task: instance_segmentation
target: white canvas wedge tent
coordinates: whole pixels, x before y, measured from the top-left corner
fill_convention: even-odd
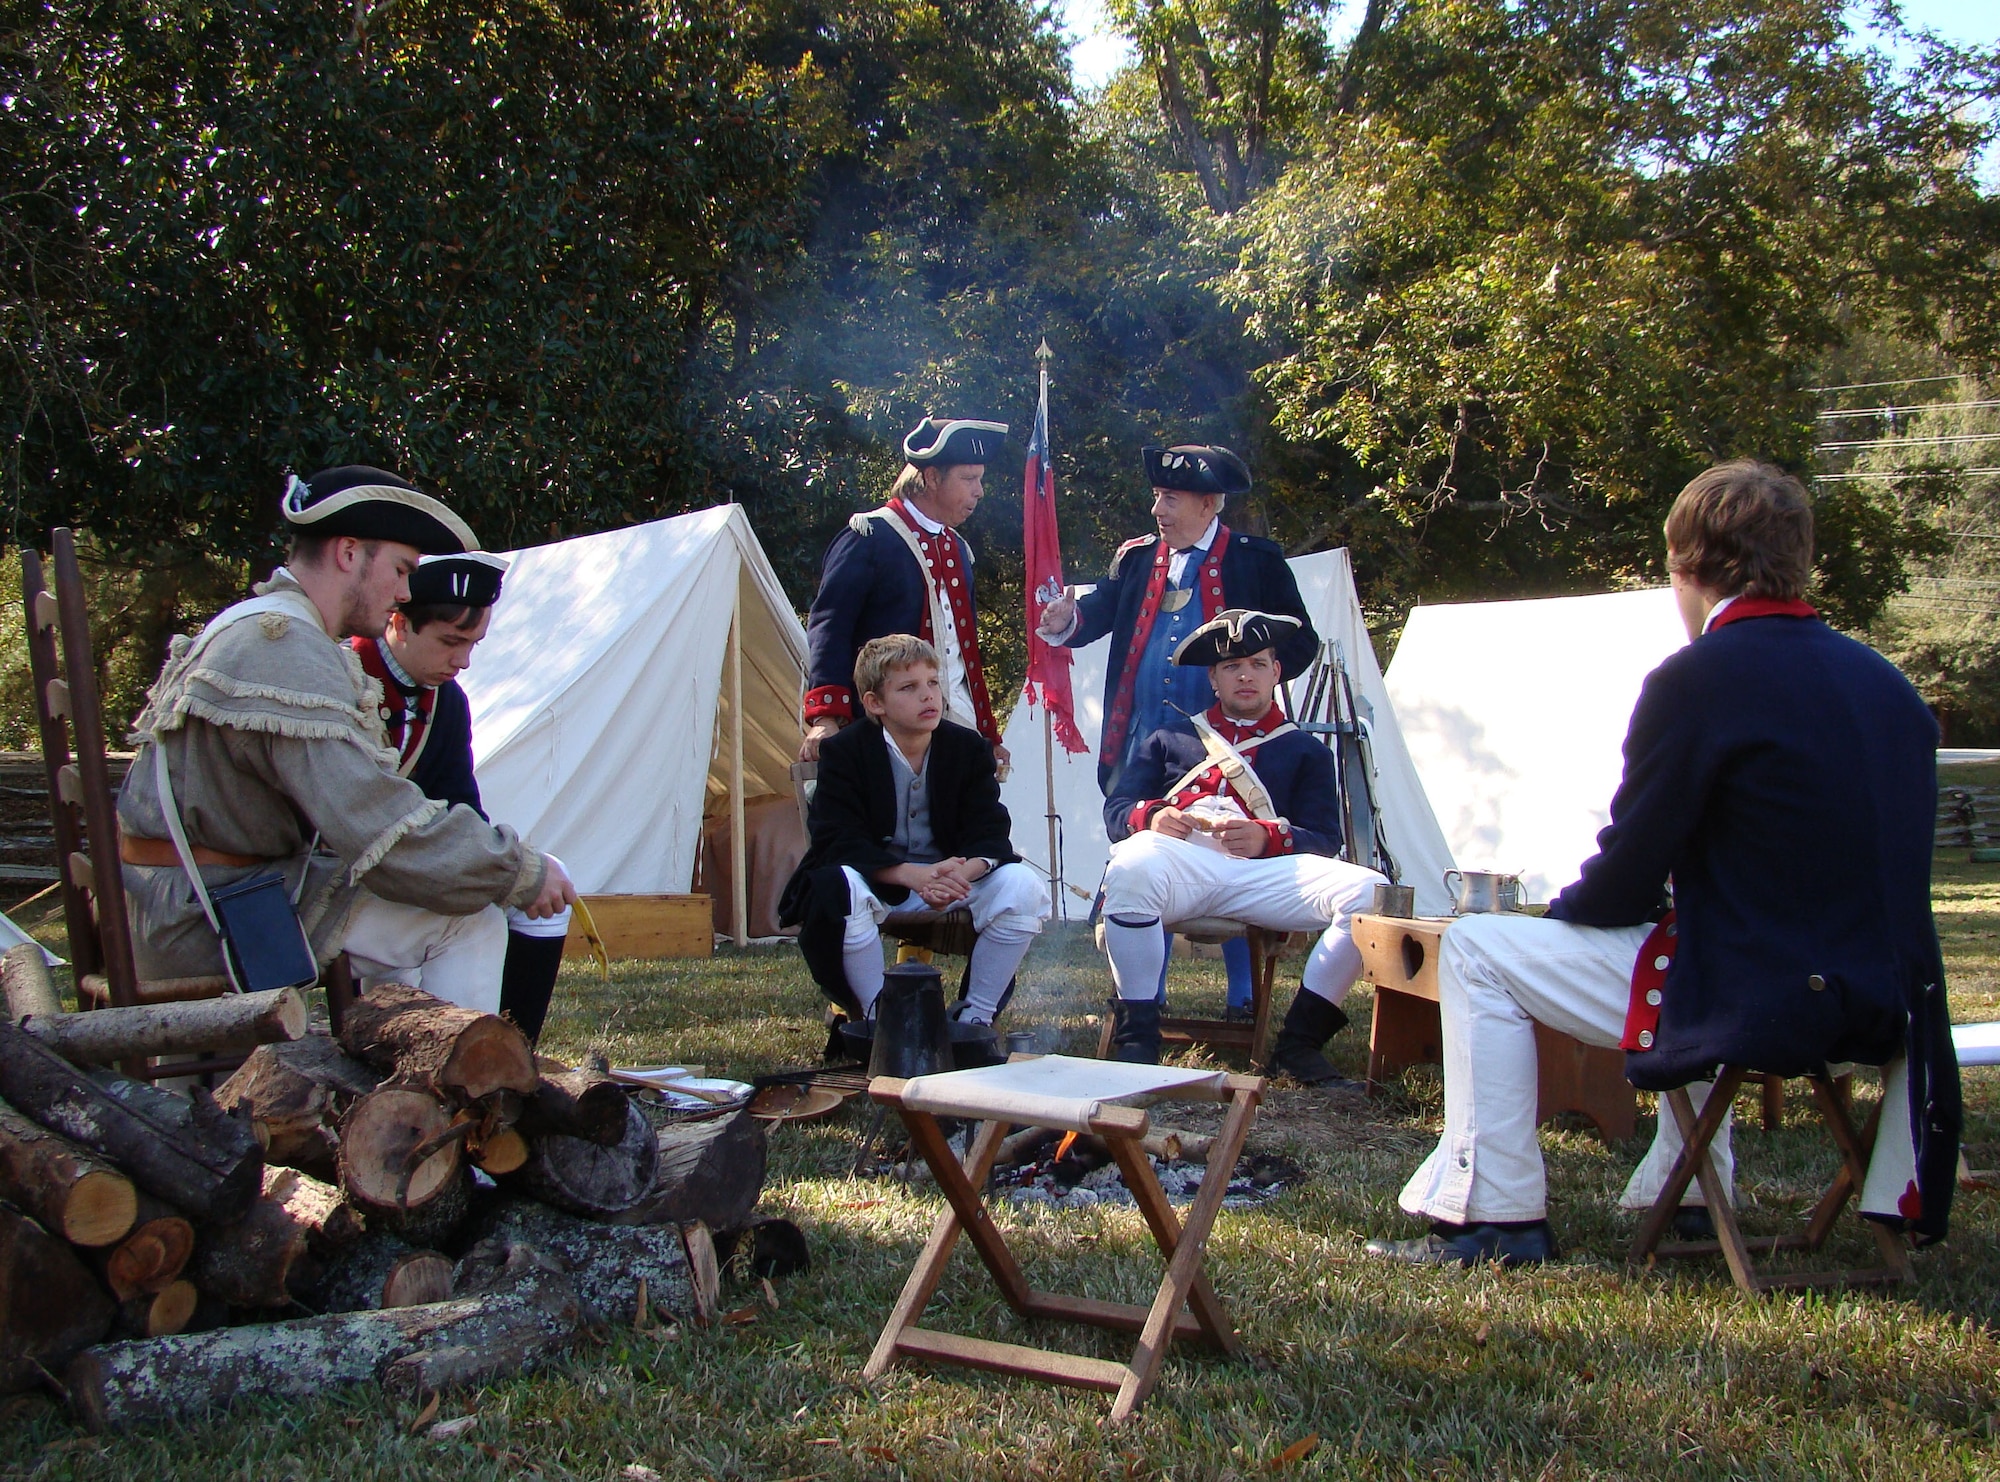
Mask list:
[[[1544,902],[1576,878],[1579,866],[1592,854],[1622,772],[1622,741],[1644,676],[1688,640],[1670,588],[1577,597],[1422,606],[1413,609],[1387,673],[1387,688],[1415,765],[1453,854],[1463,867],[1521,873],[1530,901]]]
[[[1346,674],[1371,751],[1379,830],[1403,883],[1415,885],[1419,912],[1442,915],[1449,907],[1442,876],[1453,860],[1411,758],[1368,638],[1347,552],[1341,549],[1295,558],[1289,562],[1316,630]],[[1055,796],[1067,913],[1072,919],[1086,914],[1110,852],[1096,770],[1108,637],[1076,651],[1072,672],[1077,722],[1090,749],[1075,755],[1054,751]],[[1019,699],[1004,731],[1014,768],[1001,793],[1012,817],[1014,849],[1025,859],[1046,870],[1049,853],[1042,711]],[[1298,676],[1292,686],[1295,699],[1303,699],[1306,676]]]
[[[675,894],[690,890],[707,813],[729,813],[735,922],[745,922],[744,896],[761,884],[746,867],[744,807],[761,798],[792,800],[789,766],[800,744],[799,710],[807,652],[805,634],[740,506],[728,506],[514,552],[492,626],[462,682],[470,697],[478,779],[487,814],[563,860],[582,893],[619,895]]]

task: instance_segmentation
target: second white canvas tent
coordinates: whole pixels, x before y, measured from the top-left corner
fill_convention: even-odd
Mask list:
[[[606,894],[669,894],[689,891],[708,805],[792,793],[788,769],[797,752],[806,637],[740,505],[727,506],[515,552],[491,629],[462,682],[470,696],[478,778],[487,812],[565,862],[581,892]]]
[[[1622,741],[1643,677],[1687,640],[1670,588],[1578,597],[1426,606],[1413,609],[1388,671],[1387,686],[1418,772],[1453,853],[1464,867],[1521,873],[1531,901],[1542,902],[1576,878],[1578,867],[1593,851],[1622,771]]]
[[[1419,912],[1439,915],[1449,908],[1442,877],[1453,860],[1410,758],[1370,643],[1354,586],[1348,553],[1342,548],[1291,559],[1303,601],[1322,640],[1333,643],[1348,669],[1373,749],[1376,791],[1384,835],[1405,883],[1416,885]],[[1086,914],[1110,851],[1096,769],[1108,638],[1076,650],[1072,673],[1078,725],[1090,749],[1074,756],[1055,748],[1055,807],[1060,818],[1063,873],[1069,888],[1066,911],[1072,919]],[[1007,723],[1005,736],[1014,767],[1001,793],[1012,817],[1014,848],[1024,859],[1046,870],[1049,857],[1042,712],[1021,699]]]

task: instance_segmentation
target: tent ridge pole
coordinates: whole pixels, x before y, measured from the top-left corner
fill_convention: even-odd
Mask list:
[[[739,557],[739,569],[735,586],[729,645],[731,726],[731,781],[730,804],[731,836],[731,904],[735,946],[747,946],[747,856],[744,793],[744,729],[742,667],[742,571]]]

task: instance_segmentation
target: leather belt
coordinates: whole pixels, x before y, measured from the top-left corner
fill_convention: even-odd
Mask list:
[[[174,845],[168,840],[128,836],[120,832],[119,853],[123,863],[143,867],[179,867],[181,862]],[[228,853],[193,844],[191,850],[196,865],[232,868],[243,868],[269,863],[265,858]]]

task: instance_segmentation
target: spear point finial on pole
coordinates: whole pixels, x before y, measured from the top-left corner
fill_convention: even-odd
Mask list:
[[[1047,343],[1045,338],[1043,338],[1035,355],[1038,360],[1046,361],[1053,358],[1053,353]]]

